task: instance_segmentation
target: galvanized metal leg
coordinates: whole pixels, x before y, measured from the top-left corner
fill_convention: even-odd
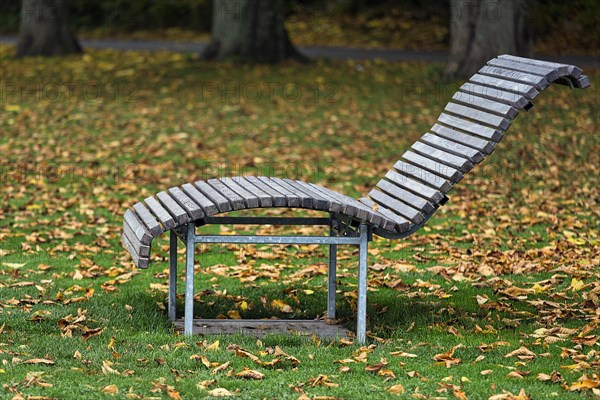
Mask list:
[[[328,299],[327,314],[328,318],[334,319],[336,316],[336,283],[337,275],[336,277],[337,257],[337,244],[329,244],[329,257],[328,280]],[[336,235],[332,225],[330,228],[330,236],[334,236]]]
[[[170,232],[170,240],[169,263],[169,282],[168,305],[168,317],[170,321],[174,321],[176,318],[176,304],[177,282],[177,237],[174,231],[172,229]]]
[[[186,282],[185,299],[184,334],[186,336],[191,336],[193,331],[194,301],[194,248],[195,244],[194,240],[195,232],[195,227],[194,223],[189,223],[187,226],[186,253]]]
[[[367,297],[367,274],[368,252],[369,229],[367,224],[361,224],[360,227],[359,258],[358,279],[358,289],[357,332],[357,341],[362,344],[366,341],[366,319]]]

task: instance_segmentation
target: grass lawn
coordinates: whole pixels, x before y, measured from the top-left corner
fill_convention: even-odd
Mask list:
[[[518,117],[495,154],[464,179],[450,195],[450,200],[419,233],[399,242],[376,239],[370,252],[368,346],[296,336],[269,336],[260,341],[246,336],[185,338],[175,333],[166,318],[167,235],[155,242],[153,261],[148,271],[137,271],[119,241],[123,211],[138,200],[175,184],[230,174],[263,174],[309,180],[354,196],[366,193],[412,142],[428,129],[461,82],[441,79],[442,64],[318,61],[308,66],[250,67],[202,63],[180,54],[100,51],[88,51],[83,57],[13,60],[11,47],[1,47],[0,163],[0,398],[97,398],[209,398],[230,395],[243,399],[371,399],[398,398],[497,399],[590,398],[599,395],[600,247],[598,243],[599,155],[598,121],[600,70],[588,70],[593,86],[585,91],[553,86],[536,101],[535,109]],[[197,247],[197,318],[313,318],[323,316],[326,308],[326,248],[317,246],[263,246]],[[339,253],[339,318],[350,330],[355,328],[357,250],[343,247]],[[269,210],[270,215],[295,215],[293,210]],[[262,233],[283,233],[278,227],[261,227]],[[243,226],[210,229],[242,232]]]

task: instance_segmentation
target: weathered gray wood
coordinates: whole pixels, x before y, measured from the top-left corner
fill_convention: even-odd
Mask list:
[[[351,205],[357,209],[356,217],[360,219],[381,227],[385,229],[393,230],[395,225],[393,221],[389,221],[385,216],[375,211],[371,208],[362,203],[356,199],[353,198],[334,191],[331,189],[313,184],[310,185],[318,188],[336,198],[341,202]]]
[[[256,208],[260,207],[260,198],[246,189],[232,178],[220,178],[219,180],[230,189],[236,193],[243,199],[245,204],[247,208]],[[268,202],[270,205],[270,198],[268,198]]]
[[[513,70],[525,72],[542,76],[546,78],[550,82],[551,82],[559,78],[558,73],[555,68],[548,66],[537,66],[530,64],[524,64],[522,63],[500,58],[494,58],[487,63],[488,65],[500,67]]]
[[[531,85],[505,80],[500,78],[492,77],[478,74],[474,74],[468,81],[487,86],[496,87],[506,91],[518,93],[519,94],[530,100],[534,99],[540,92]]]
[[[243,198],[236,193],[220,181],[216,179],[209,179],[207,182],[212,188],[216,190],[222,195],[229,200],[233,208],[233,210],[237,210],[246,208],[245,202],[244,202]]]
[[[379,205],[369,198],[363,196],[359,201],[374,210],[377,209],[377,212],[381,214],[387,218],[395,223],[395,229],[399,232],[405,232],[410,228],[411,222],[399,215],[393,212],[387,208]]]
[[[194,183],[196,188],[212,202],[212,203],[216,205],[220,212],[227,212],[232,210],[232,206],[228,199],[218,192],[214,188],[204,181],[198,181]]]
[[[304,192],[298,190],[290,185],[281,178],[274,177],[269,179],[283,188],[287,190],[294,195],[298,196],[300,199],[301,207],[309,209],[315,208],[317,207],[313,207],[313,198]],[[327,207],[324,204],[323,207]]]
[[[449,192],[453,188],[453,184],[447,179],[440,176],[415,165],[400,160],[395,163],[394,168],[403,174],[403,175],[413,177],[434,188],[439,190],[444,194]]]
[[[267,185],[285,196],[287,206],[295,208],[296,207],[303,207],[303,200],[301,196],[285,187],[271,178],[262,176],[257,178],[266,185]]]
[[[167,211],[171,214],[178,225],[186,223],[192,220],[191,218],[181,206],[166,192],[163,191],[156,194],[156,196],[159,201]]]
[[[539,91],[546,89],[550,83],[543,77],[531,74],[493,66],[483,66],[478,72],[478,74],[501,78],[507,80],[528,84],[534,86]]]
[[[154,237],[159,235],[165,231],[160,224],[145,206],[141,202],[137,202],[139,203],[134,204],[133,208],[139,218],[145,225]]]
[[[219,211],[218,207],[207,197],[199,191],[196,187],[189,183],[185,183],[187,184],[182,185],[182,190],[194,201],[203,209],[205,215],[210,216],[218,213]],[[229,204],[224,198],[225,204]]]
[[[288,206],[286,196],[274,189],[270,186],[261,181],[258,177],[252,176],[246,176],[242,178],[247,181],[271,197],[274,207],[284,207]]]
[[[413,222],[414,223],[418,224],[424,221],[424,217],[421,212],[398,200],[392,197],[377,189],[374,189],[369,192],[368,196],[380,205],[390,209]]]
[[[342,204],[338,200],[331,197],[318,191],[317,191],[308,184],[300,180],[296,180],[295,183],[300,187],[305,189],[309,193],[315,196],[315,197],[319,197],[323,198],[327,200],[329,204],[329,211],[334,212],[342,212]]]
[[[450,102],[446,106],[444,110],[452,114],[462,117],[477,121],[477,122],[499,128],[506,131],[510,126],[511,122],[509,119],[470,107]]]
[[[124,221],[123,228],[123,234],[129,243],[136,251],[140,257],[149,257],[150,253],[150,244],[144,244],[140,242],[138,238],[135,237],[135,233],[128,223]],[[147,242],[151,244],[151,241]]]
[[[465,173],[469,171],[473,168],[473,164],[466,158],[451,154],[447,152],[430,146],[424,143],[420,142],[415,142],[411,147],[414,151],[420,154],[425,157],[435,160],[458,169],[462,172]]]
[[[441,113],[440,117],[438,118],[438,122],[447,125],[456,129],[460,130],[498,142],[502,139],[503,135],[502,131],[469,121],[464,119],[449,115],[450,114]]]
[[[312,205],[313,209],[329,211],[331,205],[331,201],[325,197],[317,194],[311,191],[300,185],[295,181],[291,179],[286,178],[281,180],[284,183],[292,187],[296,191],[300,193],[304,193],[312,198]]]
[[[333,191],[317,185],[310,183],[306,183],[313,191],[325,196],[335,202],[341,205],[340,213],[347,215],[366,221],[368,213],[363,210],[361,210],[351,203],[351,199],[346,196],[337,193]]]
[[[152,241],[153,237],[149,230],[144,225],[138,218],[136,214],[132,210],[127,210],[123,219],[123,229],[129,228],[129,234],[128,235],[132,240],[135,239],[141,243],[139,244],[148,244]]]
[[[491,154],[495,149],[496,146],[494,142],[479,138],[438,124],[434,124],[434,126],[430,130],[439,136],[458,142],[478,150],[487,155]]]
[[[575,87],[580,88],[586,88],[592,85],[591,84],[589,77],[585,75],[581,75],[579,79],[577,81]]]
[[[127,209],[124,215],[124,222],[130,226],[133,233],[133,237],[137,238],[142,244],[148,244],[152,240],[153,236],[146,226],[139,220],[136,214],[131,209]]]
[[[411,151],[408,151],[403,154],[402,158],[408,162],[427,170],[433,173],[449,180],[454,183],[458,182],[463,178],[463,174],[455,168],[441,163]]]
[[[432,204],[425,199],[406,190],[401,188],[393,183],[384,179],[381,179],[376,186],[384,192],[398,199],[416,209],[422,212],[427,214],[433,211],[435,208]]]
[[[525,64],[544,67],[550,67],[555,68],[560,76],[570,75],[575,79],[579,78],[582,73],[582,70],[576,66],[557,63],[527,58],[509,55],[501,55],[497,58],[509,60]]]
[[[263,338],[267,335],[287,335],[291,334],[310,337],[315,336],[325,339],[331,339],[351,337],[354,334],[345,329],[343,325],[339,324],[328,324],[324,321],[320,320],[258,320],[236,319],[194,319],[192,334],[197,335],[228,335],[243,334],[259,338]],[[175,328],[181,332],[184,328],[184,323],[182,319],[174,321]]]
[[[137,267],[144,269],[148,268],[149,264],[149,258],[145,257],[140,257],[135,248],[123,233],[121,236],[122,243],[132,258]]]
[[[237,177],[235,179],[226,177],[218,180],[242,198],[247,208],[270,207],[272,206],[272,199],[266,194],[249,185],[243,180],[239,181]]]
[[[177,225],[172,217],[169,213],[155,198],[150,196],[144,200],[148,207],[152,212],[159,220],[166,230],[169,230],[173,228]]]
[[[395,170],[391,170],[386,173],[385,177],[399,186],[416,194],[427,199],[435,205],[444,199],[445,197],[441,192],[406,176],[395,171]]]
[[[453,100],[459,103],[465,104],[471,107],[481,109],[491,113],[494,113],[506,118],[514,119],[518,114],[518,110],[510,105],[498,102],[471,94],[459,91],[453,95],[452,100]]]
[[[460,90],[466,93],[474,94],[478,96],[500,102],[506,103],[520,110],[529,106],[530,102],[522,95],[498,89],[498,88],[479,85],[468,82],[460,86]]]
[[[484,155],[480,151],[442,137],[429,133],[425,133],[421,138],[422,141],[432,146],[456,155],[466,158],[473,163],[479,163],[484,160]]]
[[[198,220],[205,216],[203,211],[200,206],[187,195],[178,187],[169,187],[169,193],[178,204],[190,215],[193,220]]]

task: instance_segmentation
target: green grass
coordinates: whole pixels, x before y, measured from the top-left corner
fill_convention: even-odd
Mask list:
[[[101,390],[116,384],[119,397],[206,398],[208,391],[197,387],[198,382],[216,378],[214,386],[237,392],[238,398],[299,399],[291,384],[311,397],[384,399],[393,385],[402,384],[407,398],[455,397],[464,392],[471,400],[507,392],[517,395],[522,388],[530,398],[576,399],[594,396],[591,390],[566,390],[585,374],[592,382],[600,361],[594,335],[598,335],[599,248],[598,243],[598,153],[597,119],[599,71],[589,70],[593,87],[583,92],[555,86],[537,100],[535,109],[517,118],[495,154],[457,185],[448,202],[419,233],[399,242],[375,239],[370,256],[368,322],[370,351],[365,362],[349,363],[350,371],[342,372],[338,361],[358,356],[359,345],[299,336],[268,336],[261,341],[247,336],[185,338],[175,333],[165,317],[168,239],[154,241],[151,269],[137,272],[119,240],[123,210],[146,196],[176,184],[209,177],[250,173],[289,177],[321,183],[353,196],[366,193],[411,143],[429,128],[459,83],[442,80],[440,64],[318,61],[307,66],[292,64],[273,67],[201,63],[186,55],[90,51],[83,57],[13,60],[10,47],[1,47],[2,93],[0,112],[1,191],[0,228],[0,394],[8,399],[16,395],[74,399],[112,397]],[[196,316],[211,319],[236,309],[243,318],[321,318],[326,308],[326,276],[317,269],[327,260],[325,247],[212,247],[198,248]],[[355,329],[356,250],[340,248],[338,314],[348,329]],[[301,362],[262,366],[227,349],[233,343],[269,362],[275,345]],[[446,369],[432,358],[459,345],[454,354],[461,362]],[[395,377],[389,380],[364,368],[384,358]],[[575,329],[559,341],[544,338],[538,329],[557,327]],[[63,337],[64,318],[79,313],[86,318],[72,328],[72,337]],[[523,345],[538,355],[531,361],[504,356]],[[263,380],[244,380],[234,375],[246,367],[263,372]],[[215,374],[192,355],[204,355],[214,366],[230,361],[231,366]],[[338,387],[310,386],[309,379],[326,374]],[[562,383],[541,382],[537,375],[560,371]],[[276,298],[291,306],[293,312],[284,314],[270,305]],[[215,91],[214,87],[240,87],[240,96]],[[53,360],[53,365],[24,363],[37,357]],[[300,88],[298,100],[277,88]],[[84,340],[83,331],[102,327],[101,333]],[[389,354],[397,350],[417,355],[413,359]],[[263,87],[263,97],[255,100],[250,90]],[[478,345],[507,342],[483,352]],[[515,370],[527,372],[522,379],[507,376]],[[294,211],[275,210],[271,215],[296,215]],[[313,268],[314,274],[298,275],[303,268]],[[205,349],[219,339],[218,350]],[[55,100],[56,87],[63,94]]]

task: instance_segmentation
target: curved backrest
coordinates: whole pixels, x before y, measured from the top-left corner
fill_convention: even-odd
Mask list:
[[[407,232],[413,232],[425,223],[438,207],[447,201],[446,195],[463,176],[495,150],[496,146],[521,110],[533,107],[532,100],[552,83],[566,84],[574,88],[586,88],[591,84],[579,67],[507,55],[502,55],[491,60],[466,82],[452,98],[431,129],[415,143],[411,147],[367,196],[360,201],[383,212],[391,212],[411,223]]]

